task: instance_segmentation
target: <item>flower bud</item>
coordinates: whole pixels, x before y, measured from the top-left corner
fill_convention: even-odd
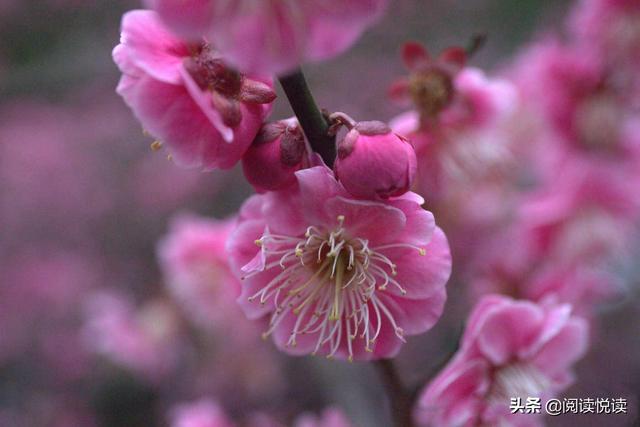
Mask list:
[[[295,172],[308,166],[308,158],[304,135],[296,119],[292,118],[287,120],[264,124],[251,146],[245,154],[242,160],[243,170],[246,178],[257,192],[275,191],[283,189],[296,182]]]
[[[416,173],[416,156],[412,144],[405,138],[392,132],[386,124],[378,121],[358,122],[338,144],[338,157],[335,163],[335,174],[348,192],[359,198],[385,198],[402,195],[409,190]]]

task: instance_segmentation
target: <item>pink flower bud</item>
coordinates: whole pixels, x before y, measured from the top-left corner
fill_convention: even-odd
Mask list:
[[[304,135],[297,121],[293,118],[286,120],[264,124],[253,143],[244,156],[242,162],[244,173],[247,179],[258,192],[274,191],[283,189],[296,182],[295,172],[308,166],[308,158]]]
[[[378,121],[358,122],[338,144],[338,157],[335,163],[335,174],[348,192],[359,198],[385,198],[402,195],[409,190],[416,173],[416,156],[412,144],[405,138],[392,132],[386,124]]]

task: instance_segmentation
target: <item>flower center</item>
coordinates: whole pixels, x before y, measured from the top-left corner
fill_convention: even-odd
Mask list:
[[[236,127],[241,123],[243,115],[240,103],[251,104],[266,104],[274,101],[276,94],[270,86],[260,81],[251,79],[229,67],[225,64],[215,50],[207,43],[203,43],[194,50],[193,56],[184,58],[183,63],[184,67],[198,87],[204,92],[209,92],[212,107],[218,111],[225,125],[231,127]]]
[[[453,98],[454,90],[451,77],[445,72],[437,69],[431,69],[427,71],[415,73],[410,76],[409,85],[409,90],[413,101],[419,111],[428,117],[434,117],[449,105]]]
[[[541,397],[541,393],[545,391],[550,385],[549,380],[536,368],[530,364],[525,362],[516,362],[504,366],[497,369],[494,374],[493,382],[487,396],[488,401],[503,403],[508,403],[510,398],[515,397],[519,397],[525,399],[529,397]]]
[[[259,271],[251,272],[248,276],[278,267],[282,270],[262,289],[248,299],[252,301],[259,300],[262,305],[272,299],[275,305],[265,337],[269,336],[286,316],[291,313],[297,317],[286,345],[295,347],[298,336],[313,334],[317,337],[313,355],[326,345],[329,359],[337,352],[340,345],[346,341],[349,361],[353,359],[353,341],[358,338],[365,340],[365,349],[370,352],[381,331],[383,321],[390,324],[398,338],[404,341],[403,331],[397,324],[392,311],[396,309],[395,302],[382,293],[391,286],[404,295],[406,291],[394,278],[397,274],[397,267],[383,252],[388,249],[401,247],[417,250],[424,255],[425,250],[416,246],[401,243],[370,247],[368,240],[357,237],[349,237],[344,227],[344,216],[337,217],[337,227],[331,231],[312,226],[308,227],[304,236],[294,237],[272,234],[268,231],[256,242],[265,257],[265,268]]]
[[[185,60],[185,65],[189,73],[200,88],[206,91],[215,91],[226,97],[237,97],[240,92],[242,84],[242,75],[238,72],[226,66],[220,57],[208,44],[204,43],[197,49],[197,53]]]

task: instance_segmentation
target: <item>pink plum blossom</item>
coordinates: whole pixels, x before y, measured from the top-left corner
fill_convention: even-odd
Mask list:
[[[248,317],[256,319],[268,316],[270,320],[265,336],[272,336],[277,348],[294,355],[318,353],[333,357],[362,360],[393,356],[399,351],[405,336],[419,334],[429,329],[440,317],[446,296],[445,285],[450,275],[451,261],[447,240],[442,231],[436,227],[431,213],[421,208],[422,198],[412,192],[386,201],[356,200],[338,183],[329,169],[323,165],[296,172],[297,186],[289,190],[253,196],[244,205],[239,215],[238,226],[229,239],[227,248],[232,266],[242,281],[242,294],[238,300]]]
[[[510,141],[503,126],[516,110],[519,101],[514,85],[503,79],[490,79],[480,70],[465,66],[467,54],[460,48],[450,48],[441,53],[438,58],[432,58],[424,47],[416,43],[406,43],[402,53],[403,59],[410,72],[409,76],[395,81],[390,90],[390,97],[403,105],[410,105],[415,108],[395,117],[390,123],[391,128],[396,132],[407,137],[414,145],[419,165],[417,183],[420,190],[438,200],[451,192],[451,183],[477,181],[480,176],[490,174],[505,167],[510,160]]]
[[[603,162],[587,161],[579,158],[564,164],[553,185],[546,186],[528,196],[523,202],[520,208],[520,216],[528,235],[524,239],[531,244],[531,250],[540,257],[551,257],[557,262],[576,262],[584,264],[607,261],[615,254],[622,254],[628,248],[635,222],[638,216],[639,197],[636,190],[638,183],[636,175],[622,164],[614,168],[606,158]]]
[[[210,329],[228,327],[229,312],[235,309],[233,303],[240,293],[240,284],[230,270],[225,257],[225,246],[227,238],[235,225],[233,220],[222,221],[183,215],[173,219],[168,235],[159,242],[158,253],[165,280],[171,293],[184,307],[186,312],[196,323]]]
[[[170,293],[180,305],[185,316],[195,325],[207,334],[207,342],[211,343],[206,352],[208,363],[203,364],[200,375],[203,379],[203,387],[209,388],[213,378],[216,390],[240,388],[238,383],[242,384],[244,395],[253,394],[262,395],[266,390],[275,391],[280,385],[280,371],[274,359],[274,353],[262,342],[260,325],[247,319],[236,302],[241,290],[240,282],[231,271],[225,251],[226,242],[235,225],[235,220],[217,220],[182,214],[171,222],[169,233],[158,244],[158,255],[165,281]]]
[[[258,135],[243,157],[242,161],[243,171],[246,178],[258,192],[273,191],[280,190],[296,183],[295,172],[310,165],[309,154],[303,131],[295,118],[289,119],[263,125]]]
[[[569,20],[569,27],[576,43],[595,47],[599,52],[614,68],[614,72],[625,80],[631,79],[637,86],[638,82],[637,72],[640,68],[640,4],[634,0],[581,0],[576,2]],[[635,87],[640,90],[640,85]]]
[[[375,121],[356,123],[338,144],[338,155],[334,168],[337,178],[349,193],[356,197],[372,199],[399,196],[407,192],[411,186],[416,173],[416,156],[412,145],[407,139],[395,133],[384,123]]]
[[[593,314],[593,308],[621,293],[620,278],[610,271],[610,262],[625,257],[630,249],[637,217],[637,195],[633,189],[636,181],[629,179],[629,172],[621,167],[615,169],[605,164],[596,169],[592,161],[589,166],[584,166],[584,158],[564,163],[564,170],[556,175],[554,180],[541,188],[521,197],[516,217],[505,227],[485,241],[484,249],[467,268],[468,279],[475,294],[498,292],[535,301],[552,301],[572,304],[576,312],[586,316]]]
[[[531,414],[511,414],[509,408],[510,398],[540,397],[543,402],[565,389],[572,381],[571,366],[586,353],[588,336],[587,323],[583,319],[571,315],[571,307],[567,305],[554,306],[514,300],[503,296],[492,295],[482,298],[471,314],[458,351],[454,357],[421,394],[416,414],[421,425],[438,427],[453,426],[498,425],[511,426],[541,426],[539,418]]]
[[[563,137],[571,141],[577,141],[586,133],[580,126],[579,109],[593,98],[601,94],[606,95],[604,84],[605,77],[602,59],[596,50],[587,46],[574,46],[566,44],[552,37],[547,37],[524,50],[516,59],[514,67],[511,72],[520,92],[527,101],[529,108],[537,109]]]
[[[467,60],[467,55],[464,49],[457,47],[447,48],[436,58],[432,57],[423,45],[416,42],[408,42],[403,45],[401,55],[405,66],[410,73],[408,77],[403,77],[394,82],[389,91],[390,98],[401,104],[412,105],[419,111],[422,118],[426,120],[435,117],[453,102],[454,94],[454,78],[464,66]]]
[[[485,244],[485,250],[473,260],[465,275],[471,287],[471,298],[477,298],[485,294],[498,293],[520,299],[530,300],[535,302],[561,304],[566,303],[571,304],[575,313],[587,318],[592,318],[596,307],[620,294],[622,287],[619,279],[602,265],[589,263],[579,260],[569,262],[551,257],[537,251],[526,228],[518,224]],[[519,242],[516,248],[513,242]]]
[[[159,300],[150,301],[138,309],[123,295],[113,292],[101,291],[89,298],[85,306],[86,311],[85,340],[87,348],[149,380],[156,381],[171,371],[177,361],[179,344],[177,316],[168,303]]]
[[[175,160],[183,165],[211,169],[215,168],[228,169],[238,162],[256,135],[276,96],[268,79],[246,76],[227,67],[220,56],[207,42],[189,43],[177,38],[164,28],[156,12],[137,10],[125,14],[122,21],[121,43],[113,50],[113,58],[123,74],[117,90],[147,131],[168,147]]]
[[[620,86],[612,68],[592,45],[569,45],[550,37],[535,44],[521,54],[511,71],[513,78],[532,113],[540,114],[542,127],[547,126],[558,134],[559,138],[547,138],[546,150],[554,150],[561,159],[579,156],[595,163],[608,162],[617,166],[633,163],[631,167],[637,169],[640,147],[638,116],[627,99],[629,91]]]
[[[278,74],[289,71],[304,61],[317,61],[333,57],[350,47],[365,29],[378,19],[384,10],[388,0],[299,0],[275,1],[244,0],[232,2],[217,0],[189,0],[187,4],[181,0],[146,0],[150,7],[155,9],[170,28],[187,39],[198,40],[204,35],[235,66],[243,72],[263,74]]]

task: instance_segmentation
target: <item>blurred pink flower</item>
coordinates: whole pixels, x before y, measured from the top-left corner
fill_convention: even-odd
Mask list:
[[[565,44],[553,38],[546,38],[525,50],[518,58],[511,72],[516,83],[531,112],[539,114],[543,120],[541,126],[550,126],[561,138],[547,138],[546,149],[555,151],[563,158],[577,156],[596,161],[617,164],[633,162],[637,165],[640,149],[640,139],[637,134],[640,119],[628,98],[629,90],[619,86],[615,71],[593,45]]]
[[[104,356],[111,361],[151,381],[157,381],[170,372],[177,362],[180,345],[178,318],[169,304],[160,300],[150,300],[138,309],[124,296],[111,291],[100,291],[87,300],[85,305],[86,321],[84,333],[87,348],[96,353]]]
[[[235,425],[226,415],[223,409],[214,401],[207,399],[203,399],[190,403],[186,403],[176,406],[173,410],[171,416],[171,427],[234,427]]]
[[[238,162],[256,135],[276,96],[269,80],[245,76],[227,67],[217,52],[206,42],[190,44],[177,38],[164,28],[155,12],[138,10],[126,13],[123,17],[121,43],[113,50],[113,58],[123,74],[117,90],[146,129],[168,147],[178,163],[188,166],[228,169]]]
[[[292,118],[272,123],[264,124],[255,140],[243,157],[242,162],[244,175],[258,193],[281,190],[296,183],[295,172],[310,165],[310,158],[304,134],[296,118]]]
[[[569,262],[550,257],[545,253],[537,252],[535,245],[531,245],[526,229],[516,224],[509,230],[485,242],[485,250],[476,257],[466,268],[465,277],[471,288],[471,298],[476,299],[486,294],[497,293],[520,299],[530,300],[535,302],[561,304],[567,303],[572,305],[574,313],[590,319],[595,313],[594,309],[599,305],[621,294],[622,286],[619,279],[602,264],[578,260]],[[519,242],[516,248],[511,242]]]
[[[356,123],[338,144],[338,156],[335,162],[334,168],[336,176],[340,182],[350,194],[358,198],[372,199],[393,197],[402,195],[410,189],[416,174],[416,156],[412,144],[402,136],[394,133],[385,123],[374,121]]]
[[[240,292],[240,283],[230,269],[225,251],[226,242],[235,225],[235,220],[215,220],[181,214],[172,221],[169,232],[158,244],[158,254],[165,281],[172,295],[180,305],[185,316],[205,332],[212,345],[206,349],[200,347],[208,362],[202,364],[199,376],[203,378],[203,389],[212,389],[219,393],[240,389],[245,395],[261,395],[267,390],[273,392],[280,387],[280,371],[273,354],[261,339],[261,325],[247,319],[236,302]]]
[[[615,74],[620,74],[623,78],[635,80],[637,86],[639,79],[637,74],[640,69],[640,4],[635,0],[581,0],[576,2],[568,21],[570,30],[577,43],[595,47],[608,62],[613,65]],[[640,89],[640,85],[635,87]]]
[[[187,39],[198,40],[204,36],[235,66],[242,71],[264,75],[278,74],[290,71],[302,62],[323,60],[334,56],[349,48],[366,28],[376,21],[386,7],[387,0],[304,0],[271,2],[251,0],[243,0],[230,3],[219,0],[191,0],[186,4],[181,0],[147,0],[148,5],[157,11],[170,28]]]
[[[220,221],[193,216],[181,215],[172,220],[169,232],[158,244],[158,255],[165,281],[171,293],[184,308],[184,312],[197,324],[209,329],[224,330],[234,324],[240,312],[234,302],[240,294],[240,283],[230,270],[225,253],[225,243],[235,224],[234,220]]]
[[[588,162],[578,158],[563,164],[563,171],[558,173],[554,181],[525,198],[520,208],[520,217],[524,228],[529,235],[523,239],[531,245],[534,256],[541,258],[550,257],[557,262],[575,262],[579,264],[590,264],[610,261],[616,254],[621,255],[629,249],[638,213],[640,198],[637,189],[640,184],[635,173],[620,165],[616,167],[605,158],[603,163],[594,158]]]
[[[539,305],[526,301],[518,301],[502,296],[492,295],[483,298],[470,315],[460,348],[452,360],[422,392],[416,414],[421,424],[435,427],[484,425],[529,426],[541,425],[538,418],[531,414],[511,414],[509,409],[510,399],[519,397],[525,401],[530,397],[540,397],[543,402],[565,389],[572,381],[571,366],[586,353],[588,335],[587,324],[583,319],[571,315],[570,305],[554,306]]]
[[[404,113],[391,120],[390,125],[394,131],[408,138],[415,147],[418,163],[418,176],[416,180],[419,191],[436,200],[445,198],[451,194],[470,186],[470,181],[477,185],[480,179],[494,176],[511,166],[513,141],[506,125],[517,109],[519,100],[514,86],[504,79],[488,79],[481,70],[473,68],[464,68],[448,77],[452,80],[444,86],[448,92],[446,103],[439,103],[440,107],[429,113],[423,111],[418,102],[427,101],[414,101],[416,109]],[[421,96],[426,95],[420,90]]]
[[[433,58],[422,44],[415,42],[407,42],[402,47],[401,56],[405,66],[409,72],[409,76],[400,78],[393,83],[389,90],[390,98],[400,104],[407,106],[412,105],[419,113],[421,118],[425,121],[436,117],[453,102],[454,94],[454,80],[467,61],[467,53],[461,47],[452,47],[444,50],[437,58]]]
[[[298,185],[295,189],[255,196],[247,200],[240,213],[238,226],[229,239],[228,250],[231,262],[238,276],[243,277],[242,292],[239,302],[249,318],[271,317],[267,335],[272,335],[278,348],[291,354],[319,353],[340,358],[362,360],[393,356],[399,351],[405,335],[419,334],[430,328],[440,317],[446,296],[445,285],[450,275],[451,261],[447,241],[442,231],[436,227],[431,213],[421,208],[422,198],[412,192],[385,202],[353,199],[337,181],[327,166],[319,166],[297,172]]]

